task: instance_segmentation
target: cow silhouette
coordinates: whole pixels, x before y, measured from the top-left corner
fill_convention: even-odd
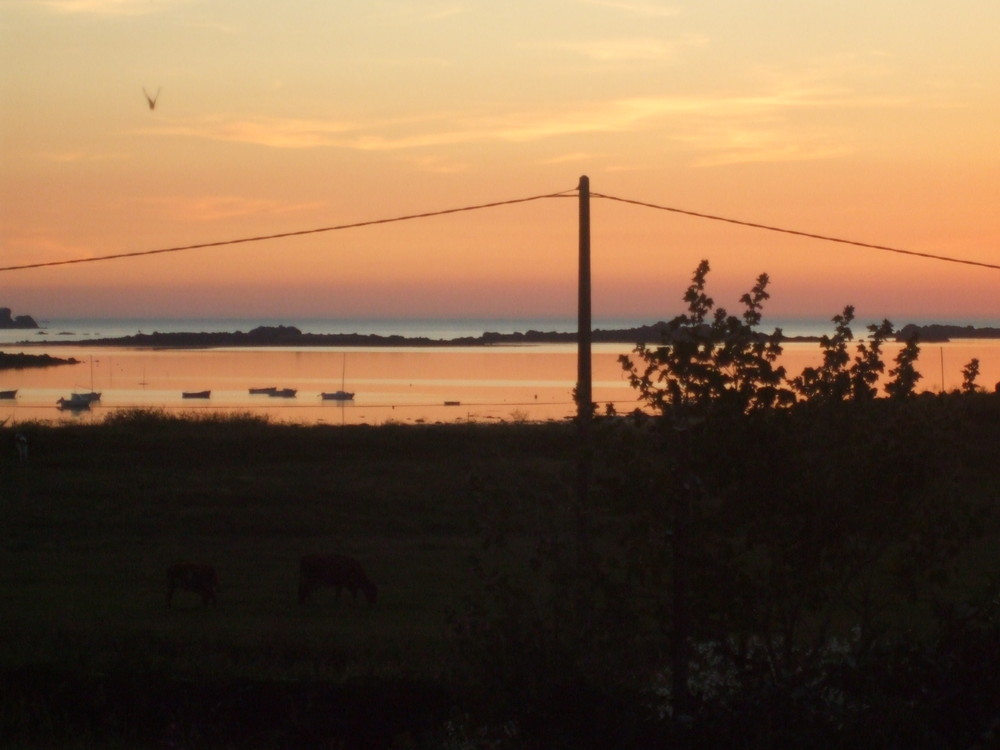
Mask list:
[[[169,566],[167,570],[167,580],[168,586],[166,600],[167,607],[171,607],[175,591],[179,589],[200,595],[203,606],[216,602],[216,596],[219,590],[219,585],[217,573],[214,567],[208,564],[195,562],[179,562]]]
[[[336,554],[312,554],[302,557],[300,563],[299,602],[304,603],[312,600],[312,594],[318,587],[333,587],[339,600],[343,589],[348,589],[356,601],[358,590],[362,592],[369,605],[373,605],[377,601],[378,589],[368,576],[359,562],[348,556]]]

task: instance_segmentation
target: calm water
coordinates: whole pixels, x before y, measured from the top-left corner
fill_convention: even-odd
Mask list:
[[[74,346],[68,342],[143,332],[249,330],[259,325],[295,325],[305,332],[346,332],[394,334],[446,339],[492,331],[574,331],[576,321],[292,321],[160,320],[104,321],[50,321],[42,337],[33,331],[2,332],[8,341],[60,339],[62,346],[32,346],[29,351],[82,360],[78,365],[32,370],[0,370],[0,390],[18,389],[16,400],[0,400],[0,420],[99,421],[112,410],[136,407],[195,413],[246,412],[265,414],[276,420],[300,423],[357,424],[563,419],[573,416],[572,392],[576,379],[576,350],[573,344],[452,348],[368,348],[364,347],[155,350]],[[982,340],[924,345],[918,367],[927,390],[956,389],[962,382],[962,367],[974,357],[980,359],[980,384],[991,389],[1000,378],[1000,341]],[[602,406],[612,402],[620,413],[638,405],[616,359],[631,346],[599,344],[593,347],[593,397]],[[793,375],[821,360],[818,344],[786,344],[783,362]],[[90,410],[77,413],[57,410],[56,400],[77,391],[101,391],[102,400]],[[788,334],[831,333],[827,321],[780,321],[764,327],[781,326]],[[296,388],[296,397],[288,399],[249,394],[250,387]],[[353,402],[323,402],[319,393],[342,388],[356,393]],[[634,327],[643,321],[595,321],[595,328]],[[181,392],[211,390],[210,399],[182,399]],[[885,360],[888,364],[899,347],[887,346]],[[5,351],[19,351],[18,347],[0,340]],[[994,322],[960,321],[976,325],[998,325]]]

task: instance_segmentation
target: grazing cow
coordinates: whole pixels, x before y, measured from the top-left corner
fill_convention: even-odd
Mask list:
[[[167,574],[168,589],[166,599],[167,607],[171,606],[175,590],[180,589],[201,595],[203,605],[216,602],[216,595],[219,589],[218,577],[215,568],[208,564],[192,562],[179,562],[168,567]]]
[[[358,561],[347,556],[335,554],[313,554],[302,557],[300,565],[299,602],[311,601],[313,590],[323,586],[335,588],[338,600],[343,588],[348,589],[356,601],[359,588],[371,606],[377,601],[378,587],[371,581]]]

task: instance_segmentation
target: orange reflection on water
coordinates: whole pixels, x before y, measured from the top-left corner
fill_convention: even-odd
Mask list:
[[[39,369],[0,371],[0,390],[18,389],[16,400],[0,402],[0,419],[100,421],[110,411],[129,408],[160,408],[169,412],[214,413],[250,412],[295,423],[368,424],[508,420],[567,419],[575,414],[572,393],[578,375],[575,345],[557,345],[450,348],[281,348],[162,350],[57,346],[49,354],[80,359],[79,364]],[[962,367],[975,357],[980,360],[979,384],[990,391],[1000,378],[1000,340],[967,340],[923,347],[917,369],[924,375],[918,386],[925,391],[956,390],[962,383]],[[633,410],[639,403],[624,377],[617,357],[632,350],[626,345],[599,344],[592,347],[593,397],[601,413],[610,402],[620,414]],[[820,363],[823,355],[816,343],[787,343],[782,361],[791,376]],[[55,401],[72,393],[92,390],[102,392],[102,400],[87,413],[59,412]],[[296,389],[294,399],[249,394],[249,389],[268,386]],[[349,403],[322,401],[319,393],[342,388],[357,394]],[[900,345],[888,343],[883,358],[889,370]],[[211,390],[210,399],[182,399],[181,392]]]

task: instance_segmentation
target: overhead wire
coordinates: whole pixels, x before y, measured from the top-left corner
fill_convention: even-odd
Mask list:
[[[256,242],[286,238],[420,219],[522,203],[570,195],[572,191],[563,191],[558,193],[553,193],[420,213],[303,230],[294,231],[155,249],[33,263],[0,267],[0,272],[85,263],[146,256]]]
[[[386,218],[308,229],[162,248],[69,259],[56,260],[0,267],[2,272],[140,257],[272,240],[414,220],[530,202],[551,198],[574,197],[576,189],[565,191]],[[1000,265],[996,264],[900,248],[782,227],[620,197],[597,192],[589,192],[591,197],[708,220],[828,242],[947,262],[1000,270]]]
[[[650,208],[698,218],[728,223],[745,227],[798,236],[823,241],[843,244],[942,261],[976,266],[1000,270],[1000,265],[978,261],[970,260],[870,243],[780,227],[688,210],[603,194],[591,191],[592,197]]]

